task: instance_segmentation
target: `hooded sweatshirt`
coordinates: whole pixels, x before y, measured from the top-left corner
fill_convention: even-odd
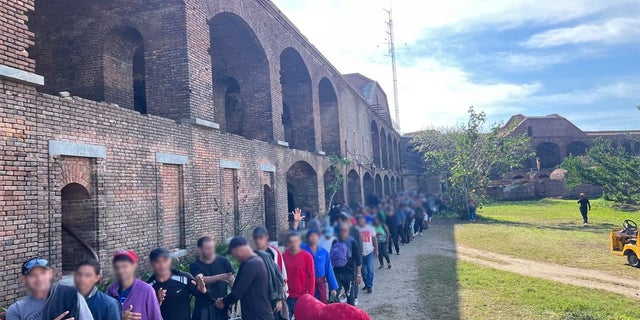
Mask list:
[[[136,278],[124,302],[120,301],[120,295],[118,291],[119,286],[120,286],[118,282],[114,282],[107,290],[107,294],[112,297],[121,302],[121,310],[126,311],[130,309],[130,306],[133,306],[133,312],[140,313],[142,314],[142,320],[163,320],[156,294],[152,287],[148,284]]]

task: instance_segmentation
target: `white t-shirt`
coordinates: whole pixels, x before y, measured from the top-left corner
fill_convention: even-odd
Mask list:
[[[373,240],[376,234],[376,233],[375,229],[371,226],[367,224],[364,228],[359,226],[357,227],[360,233],[361,240],[362,244],[362,252],[363,256],[365,256],[371,254],[374,250]]]

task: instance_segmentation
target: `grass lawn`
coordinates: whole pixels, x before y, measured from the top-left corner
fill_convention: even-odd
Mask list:
[[[431,319],[552,319],[575,320],[613,319],[617,320],[632,319],[640,319],[640,310],[637,306],[637,300],[629,299],[616,294],[566,285],[551,281],[528,277],[484,267],[470,263],[457,261],[453,258],[436,255],[422,257],[420,263],[420,281],[425,298],[424,313]]]
[[[640,223],[640,211],[628,212],[611,208],[610,203],[600,200],[592,201],[593,210],[589,213],[590,225],[582,226],[582,219],[575,201],[546,199],[538,201],[495,203],[487,206],[479,210],[480,219],[475,223],[456,223],[455,228],[455,240],[457,244],[472,248],[499,253],[522,258],[576,267],[599,270],[616,275],[637,278],[640,274],[640,270],[627,266],[625,257],[617,257],[609,254],[609,233],[612,228],[620,228],[624,219],[631,219]]]

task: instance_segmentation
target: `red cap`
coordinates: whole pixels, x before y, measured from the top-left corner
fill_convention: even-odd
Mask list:
[[[128,259],[133,263],[138,263],[138,257],[135,252],[134,252],[131,250],[123,250],[115,253],[113,257],[114,261],[116,258],[123,257],[124,257]]]

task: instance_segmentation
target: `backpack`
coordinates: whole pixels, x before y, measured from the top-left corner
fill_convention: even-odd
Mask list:
[[[331,262],[334,267],[342,267],[347,266],[348,260],[351,256],[351,248],[352,238],[344,241],[340,240],[337,240],[332,244],[330,252],[330,258]]]

